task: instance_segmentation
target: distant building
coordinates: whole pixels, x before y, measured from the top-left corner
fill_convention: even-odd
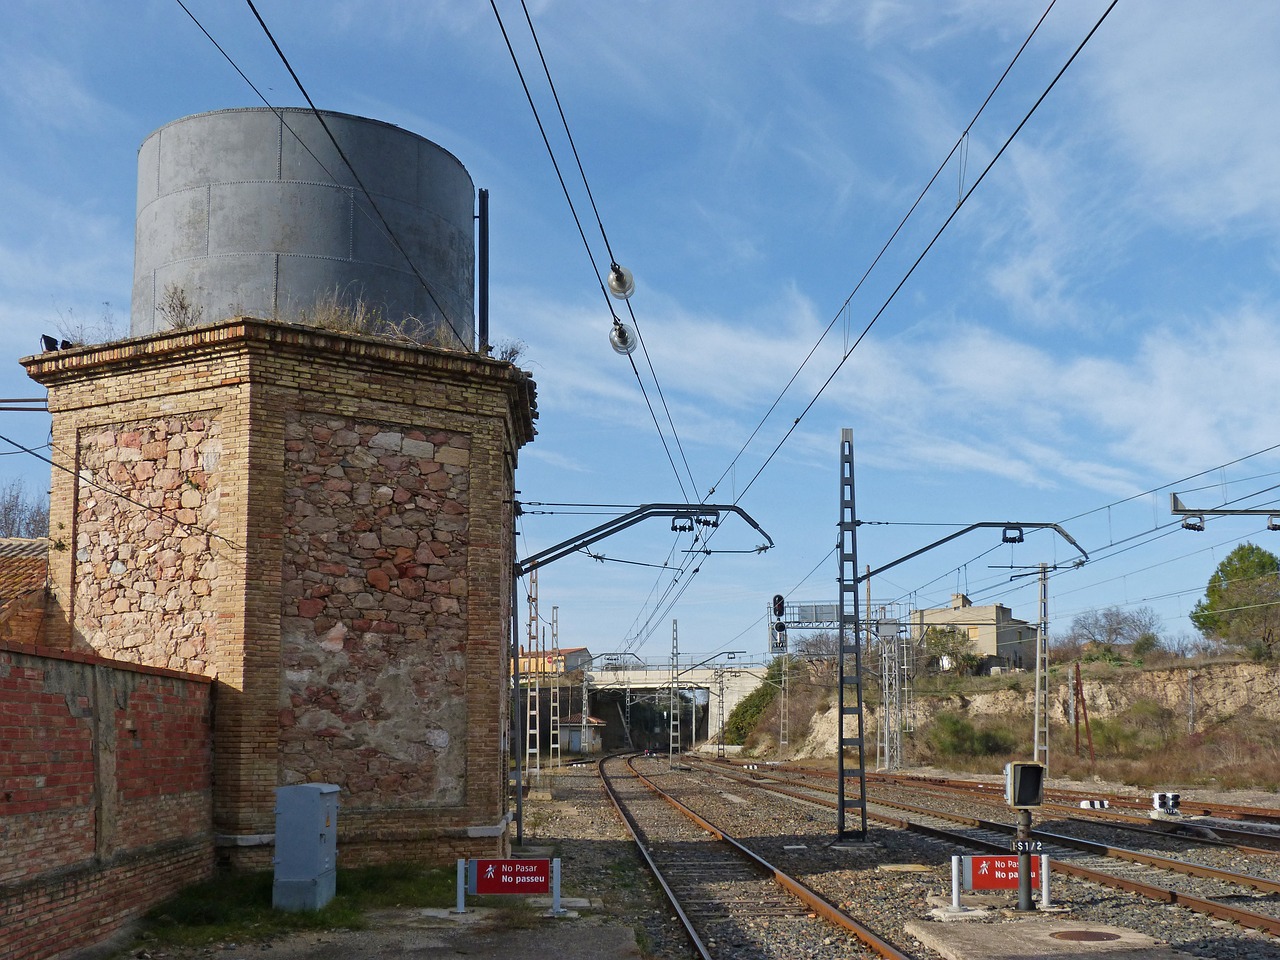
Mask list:
[[[911,612],[912,636],[919,640],[930,627],[953,628],[967,635],[972,653],[982,658],[982,672],[989,672],[994,666],[1003,669],[1033,668],[1035,663],[1036,626],[1014,617],[1010,609],[1001,604],[974,606],[965,594],[953,594],[950,607],[915,610]]]
[[[606,725],[605,721],[593,716],[588,715],[585,722],[586,734],[586,748],[583,750],[583,720],[581,712],[569,716],[564,722],[564,731],[567,738],[567,747],[569,752],[582,754],[599,753],[603,750],[603,735]]]
[[[541,651],[531,651],[521,646],[519,658],[519,668],[521,676],[540,675],[562,675],[576,671],[592,660],[588,647],[572,647],[549,649]]]

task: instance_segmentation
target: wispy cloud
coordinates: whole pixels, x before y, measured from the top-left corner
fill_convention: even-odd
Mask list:
[[[1159,29],[1154,31],[1140,8],[1119,9],[1087,71],[1096,85],[1097,107],[1134,171],[1135,209],[1158,221],[1180,221],[1188,227],[1213,230],[1240,229],[1263,220],[1273,234],[1280,221],[1280,116],[1274,106],[1280,99],[1280,18],[1272,4],[1234,4],[1229,13],[1215,7],[1179,0],[1161,7]]]
[[[4,71],[5,83],[0,86],[0,94],[13,120],[28,130],[41,131],[44,136],[50,129],[64,133],[74,131],[84,135],[102,131],[121,122],[123,116],[115,105],[92,92],[86,79],[73,71],[66,62],[30,50],[20,49],[11,42],[0,45],[0,68]]]

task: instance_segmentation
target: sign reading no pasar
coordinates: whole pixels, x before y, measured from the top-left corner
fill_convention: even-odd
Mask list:
[[[538,894],[551,892],[551,878],[550,859],[473,859],[468,862],[468,893],[475,895],[500,894]]]
[[[982,890],[1019,889],[1019,858],[1015,856],[967,856],[963,858],[963,882],[966,889],[977,891]],[[1038,857],[1031,857],[1030,878],[1032,885],[1039,884],[1040,865]]]

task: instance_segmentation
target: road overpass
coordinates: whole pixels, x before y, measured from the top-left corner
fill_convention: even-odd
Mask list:
[[[697,742],[719,738],[722,717],[725,721],[740,701],[759,686],[767,668],[762,664],[720,668],[700,667],[679,671],[677,683],[687,710],[692,699],[692,711],[682,718],[682,727],[693,724],[683,732],[686,745],[690,745],[690,731]],[[671,682],[671,667],[652,665],[646,668],[589,670],[587,680],[592,713],[612,724],[617,713],[619,724],[624,725],[628,709],[636,716],[635,704],[652,704],[657,713],[669,709]],[[633,745],[641,746],[639,732],[632,721]],[[669,743],[669,733],[662,733],[660,745],[665,748]],[[656,730],[644,731],[651,739]]]

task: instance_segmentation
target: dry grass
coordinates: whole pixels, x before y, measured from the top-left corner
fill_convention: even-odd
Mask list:
[[[1179,787],[1210,786],[1223,789],[1280,789],[1280,746],[1276,743],[1271,722],[1240,716],[1192,734],[1171,731],[1163,737],[1139,729],[1125,728],[1117,739],[1110,728],[1121,724],[1104,724],[1101,742],[1095,728],[1094,759],[1090,760],[1085,731],[1081,729],[1079,756],[1076,752],[1074,729],[1050,743],[1054,775],[1084,780],[1094,777],[1141,787]]]
[[[461,343],[446,323],[431,323],[412,316],[399,320],[392,320],[376,305],[336,288],[318,297],[314,304],[299,311],[295,318],[282,318],[327,331],[379,337],[385,339],[449,350],[470,350],[469,345]]]
[[[204,312],[203,307],[191,302],[184,289],[169,283],[165,289],[160,301],[157,305],[157,311],[171,329],[186,330],[198,325],[203,321]]]
[[[1275,741],[1273,723],[1241,715],[1192,734],[1178,718],[1150,701],[1139,701],[1117,717],[1090,722],[1094,752],[1091,760],[1086,729],[1081,725],[1077,749],[1075,728],[1051,727],[1049,749],[1052,776],[1084,781],[1098,779],[1142,788],[1185,789],[1195,788],[1280,790],[1280,745]],[[976,721],[943,713],[914,733],[906,750],[910,761],[964,773],[998,774],[1007,761],[1030,759],[1032,738],[1030,718],[985,718]]]

